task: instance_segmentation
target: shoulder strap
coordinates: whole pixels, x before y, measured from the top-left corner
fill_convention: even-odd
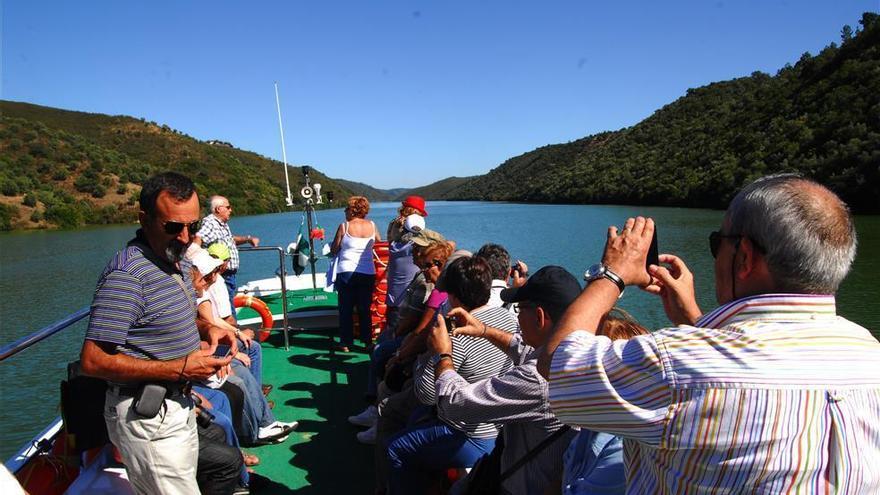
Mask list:
[[[376,233],[376,227],[374,222],[372,220],[371,223],[373,229],[371,237],[375,237]]]
[[[347,221],[343,223],[343,230],[344,234],[348,234],[348,221]]]
[[[571,429],[569,425],[565,425],[547,437],[540,443],[532,449],[501,474],[499,478],[499,484],[510,476],[524,465],[530,461],[557,439],[563,435]]]

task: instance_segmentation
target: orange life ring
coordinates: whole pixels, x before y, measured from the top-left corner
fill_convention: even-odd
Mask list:
[[[257,333],[258,340],[262,342],[267,339],[274,324],[274,320],[271,312],[267,304],[263,301],[252,295],[237,294],[234,298],[233,302],[235,307],[248,307],[254,310],[260,315],[262,322],[262,327]]]

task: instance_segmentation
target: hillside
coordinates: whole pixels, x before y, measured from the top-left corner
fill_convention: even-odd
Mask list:
[[[68,228],[89,224],[132,222],[136,220],[137,202],[141,182],[156,172],[170,170],[181,172],[194,180],[204,205],[211,194],[220,194],[228,197],[240,215],[285,211],[283,165],[254,153],[225,146],[210,145],[190,137],[166,126],[125,116],[112,116],[63,110],[17,102],[0,100],[0,230],[61,227]],[[311,178],[340,198],[350,196],[352,191],[314,170]],[[291,190],[296,198],[302,185],[300,168],[290,167]]]
[[[447,191],[443,199],[469,199],[571,203],[612,203],[724,207],[742,184],[772,172],[799,172],[834,189],[858,212],[880,212],[880,75],[880,23],[876,14],[864,13],[858,33],[844,26],[840,46],[833,43],[814,56],[805,53],[794,66],[785,65],[774,77],[757,71],[750,76],[687,90],[687,94],[633,127],[591,136],[573,142],[543,147],[510,159],[488,173]]]
[[[477,178],[478,177],[449,177],[425,186],[404,190],[393,199],[400,200],[409,195],[418,195],[423,197],[428,200],[435,200],[453,197],[458,187]]]
[[[370,202],[377,202],[390,201],[394,199],[394,195],[390,191],[378,189],[366,184],[337,178],[333,180],[351,191],[356,195],[365,196]]]

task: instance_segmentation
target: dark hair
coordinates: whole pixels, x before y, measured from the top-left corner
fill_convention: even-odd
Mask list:
[[[497,244],[489,243],[484,245],[476,252],[474,256],[482,258],[487,262],[491,269],[492,275],[494,279],[507,280],[509,276],[510,272],[511,261],[509,253],[503,246]]]
[[[469,311],[484,305],[489,301],[492,279],[491,269],[488,264],[483,258],[473,257],[464,257],[455,260],[445,268],[445,284],[446,292],[455,296],[461,303],[464,308]]]
[[[152,218],[155,216],[157,199],[161,192],[165,191],[178,201],[185,201],[192,197],[195,190],[195,185],[189,178],[174,172],[164,172],[148,179],[143,183],[139,199],[140,209],[146,213],[148,217]]]
[[[550,319],[554,322],[558,322],[569,307],[559,304],[553,304],[542,301],[537,301],[533,303],[539,307],[540,307],[549,315]]]

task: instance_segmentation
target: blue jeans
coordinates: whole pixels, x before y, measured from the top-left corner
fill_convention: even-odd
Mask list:
[[[383,336],[387,333],[383,333],[379,337],[371,355],[371,360],[368,372],[367,395],[376,396],[378,382],[383,378],[385,367],[388,361],[400,347],[404,337],[392,337],[386,340]]]
[[[267,427],[276,420],[257,382],[246,366],[236,360],[232,360],[232,368],[235,374],[229,376],[228,380],[242,390],[244,394],[244,409],[242,417],[242,430],[239,434],[240,440],[247,444],[254,443],[259,435],[259,427]]]
[[[198,385],[194,385],[193,390],[201,394],[212,404],[211,413],[214,414],[214,423],[221,427],[226,435],[226,443],[238,449],[240,445],[237,435],[235,433],[231,419],[232,415],[230,402],[224,393],[217,389],[213,389]],[[246,466],[242,466],[241,479],[242,485],[246,487],[249,483],[249,474],[247,471]]]
[[[237,339],[239,350],[247,355],[251,362],[249,369],[254,378],[257,382],[258,386],[262,387],[262,379],[261,375],[262,363],[262,353],[261,344],[255,339],[251,340],[251,344],[249,348],[246,348],[244,343],[241,339]]]
[[[235,315],[235,311],[234,298],[236,290],[236,276],[237,270],[232,271],[228,270],[221,274],[223,278],[229,294],[230,303],[230,307],[233,308],[233,316]]]
[[[346,272],[338,274],[334,285],[338,294],[338,301],[340,341],[341,345],[348,346],[353,345],[353,319],[354,307],[357,306],[360,325],[361,341],[368,346],[372,341],[372,324],[370,312],[373,289],[375,285],[375,275],[355,272]]]
[[[400,494],[424,493],[430,485],[430,480],[441,471],[451,467],[460,468],[473,466],[481,456],[490,452],[494,448],[495,438],[487,439],[470,438],[464,433],[448,426],[438,420],[432,422],[407,428],[392,438],[388,447],[388,455],[390,466],[389,495]]]

